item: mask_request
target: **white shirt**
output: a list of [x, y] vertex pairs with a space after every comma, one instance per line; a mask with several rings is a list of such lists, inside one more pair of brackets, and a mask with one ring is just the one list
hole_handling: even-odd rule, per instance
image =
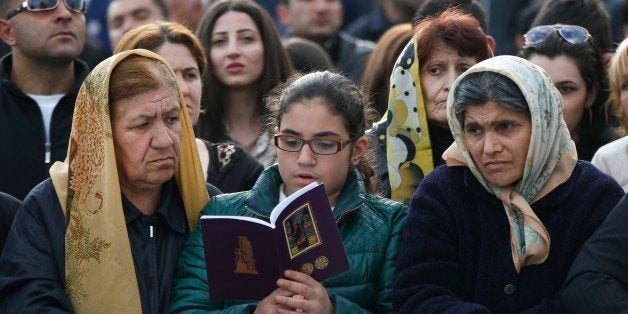
[[44, 124], [44, 128], [46, 137], [46, 143], [50, 142], [50, 126], [53, 112], [56, 106], [64, 95], [65, 94], [49, 95], [40, 95], [28, 94], [28, 96], [35, 100], [39, 107], [42, 114]]
[[612, 177], [621, 185], [625, 192], [628, 192], [628, 136], [624, 136], [624, 137], [600, 147], [593, 157], [591, 162], [599, 169]]

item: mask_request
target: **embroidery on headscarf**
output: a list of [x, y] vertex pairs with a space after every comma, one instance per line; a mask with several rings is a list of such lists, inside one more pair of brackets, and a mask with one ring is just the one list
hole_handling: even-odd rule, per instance
[[[498, 56], [478, 63], [459, 77], [452, 86], [447, 102], [447, 114], [449, 125], [455, 140], [443, 155], [448, 166], [467, 166], [488, 192], [493, 194], [502, 201], [510, 226], [510, 239], [513, 262], [517, 272], [527, 265], [540, 264], [546, 260], [550, 247], [550, 237], [543, 224], [529, 205], [546, 195], [559, 185], [568, 180], [575, 167], [577, 159], [575, 144], [571, 139], [565, 122], [562, 117], [563, 103], [562, 98], [545, 72], [535, 65], [521, 58], [510, 56]], [[494, 72], [503, 75], [511, 80], [518, 86], [525, 97], [530, 113], [532, 126], [530, 144], [527, 155], [523, 177], [513, 185], [501, 188], [493, 187], [488, 180], [484, 179], [472, 159], [465, 143], [462, 127], [456, 116], [454, 106], [454, 95], [459, 82], [472, 73], [487, 71]]]

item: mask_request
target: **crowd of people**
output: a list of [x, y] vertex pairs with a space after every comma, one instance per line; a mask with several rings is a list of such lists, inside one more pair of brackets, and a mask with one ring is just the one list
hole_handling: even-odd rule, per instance
[[[214, 312], [243, 313], [432, 313], [449, 312], [620, 313], [628, 310], [628, 152], [628, 0], [266, 0], [0, 0], [0, 139], [4, 148], [0, 154], [0, 312], [119, 313]], [[217, 280], [208, 275], [200, 215], [244, 216], [268, 221], [276, 204], [312, 182], [323, 183], [349, 263], [349, 270], [320, 282], [299, 269], [284, 269], [274, 291], [259, 300], [214, 300], [208, 288]]]

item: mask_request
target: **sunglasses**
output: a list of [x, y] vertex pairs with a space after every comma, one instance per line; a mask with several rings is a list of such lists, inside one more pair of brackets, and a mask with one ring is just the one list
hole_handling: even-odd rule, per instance
[[[62, 0], [29, 0], [22, 2], [19, 8], [9, 13], [6, 18], [8, 20], [25, 11], [29, 11], [33, 12], [51, 10], [55, 9], [59, 4]], [[84, 14], [87, 10], [87, 5], [86, 0], [63, 0], [67, 8], [71, 11]]]
[[591, 36], [585, 28], [573, 25], [555, 26], [541, 25], [543, 26], [538, 26], [531, 29], [524, 35], [525, 41], [525, 46], [531, 46], [539, 44], [543, 42], [552, 34], [557, 31], [563, 39], [572, 44], [582, 44], [587, 42]]

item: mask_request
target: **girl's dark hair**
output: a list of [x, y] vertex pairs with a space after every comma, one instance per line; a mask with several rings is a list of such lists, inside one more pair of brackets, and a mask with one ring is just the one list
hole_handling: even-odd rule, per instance
[[459, 83], [454, 92], [454, 107], [457, 119], [464, 127], [464, 111], [468, 105], [483, 105], [490, 101], [496, 101], [503, 107], [524, 113], [530, 118], [530, 111], [525, 97], [518, 86], [509, 78], [501, 74], [494, 72], [476, 72], [465, 76]]
[[[206, 11], [198, 26], [197, 34], [204, 48], [207, 56], [211, 56], [211, 38], [216, 21], [227, 12], [235, 11], [247, 14], [254, 22], [260, 33], [264, 49], [264, 70], [258, 81], [260, 93], [257, 100], [259, 115], [264, 116], [266, 112], [263, 102], [263, 97], [276, 86], [287, 79], [292, 73], [292, 66], [280, 40], [279, 34], [270, 15], [258, 4], [250, 0], [220, 0], [213, 3]], [[208, 62], [207, 69], [202, 75], [203, 86], [202, 103], [208, 114], [202, 115], [198, 125], [198, 133], [200, 137], [213, 142], [220, 142], [230, 140], [223, 122], [226, 90], [224, 86], [219, 82], [212, 63]]]
[[579, 140], [577, 144], [578, 159], [590, 160], [599, 147], [611, 141], [616, 138], [614, 128], [617, 124], [617, 120], [606, 103], [609, 95], [608, 83], [602, 54], [593, 38], [582, 44], [573, 44], [563, 39], [557, 30], [539, 44], [524, 46], [520, 52], [521, 58], [530, 59], [533, 54], [545, 56], [551, 59], [563, 55], [574, 61], [578, 68], [580, 74], [585, 82], [588, 93], [598, 84], [599, 91], [591, 107], [583, 113], [578, 132]]
[[[351, 80], [339, 74], [328, 71], [314, 72], [298, 77], [291, 78], [288, 82], [274, 90], [271, 96], [267, 100], [267, 108], [269, 113], [266, 118], [268, 130], [273, 133], [280, 129], [281, 116], [293, 105], [302, 101], [318, 98], [323, 99], [332, 113], [341, 116], [350, 138], [356, 139], [365, 135], [365, 131], [369, 128], [377, 115], [368, 100], [362, 97], [358, 89]], [[374, 187], [372, 182], [373, 172], [370, 160], [367, 155], [356, 165], [361, 174], [367, 190], [370, 194], [374, 192]]]

